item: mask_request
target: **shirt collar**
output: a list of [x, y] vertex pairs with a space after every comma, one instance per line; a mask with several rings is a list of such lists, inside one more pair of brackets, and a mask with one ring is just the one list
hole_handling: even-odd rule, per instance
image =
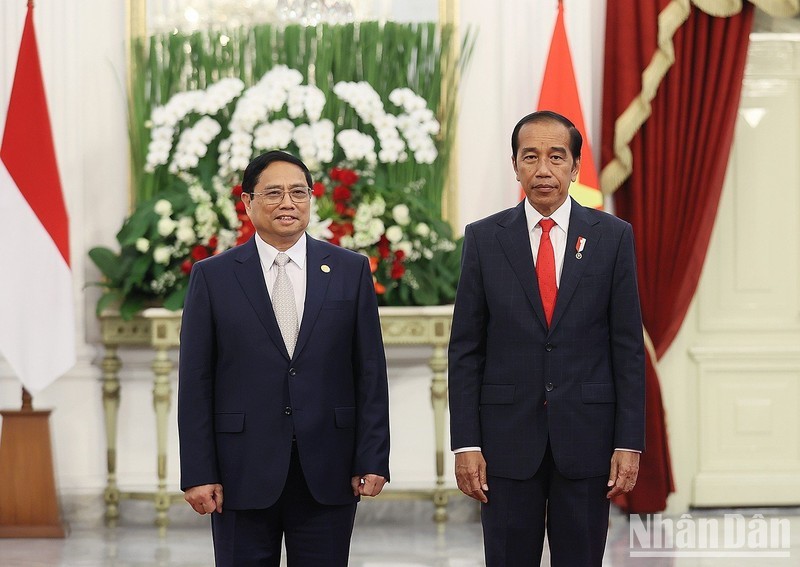
[[[260, 260], [266, 270], [271, 268], [277, 255], [280, 251], [271, 245], [267, 243], [256, 233], [255, 238], [256, 245]], [[303, 232], [297, 242], [285, 252], [294, 263], [302, 270], [304, 268], [306, 257], [306, 234]]]
[[572, 199], [568, 196], [564, 203], [549, 217], [543, 217], [530, 203], [526, 197], [524, 200], [524, 208], [526, 217], [528, 232], [531, 232], [543, 218], [550, 218], [555, 221], [558, 226], [566, 233], [568, 232], [569, 222], [571, 211], [571, 205]]

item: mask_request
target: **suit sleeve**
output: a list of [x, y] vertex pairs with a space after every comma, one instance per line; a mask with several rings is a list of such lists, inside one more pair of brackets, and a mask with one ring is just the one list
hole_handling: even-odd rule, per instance
[[486, 358], [486, 343], [488, 311], [477, 243], [472, 226], [466, 227], [463, 247], [461, 273], [457, 291], [449, 345], [448, 382], [451, 429], [451, 449], [481, 446], [479, 403]]
[[356, 321], [353, 350], [353, 362], [356, 396], [357, 418], [356, 447], [352, 475], [377, 474], [389, 480], [389, 413], [387, 368], [378, 312], [377, 300], [368, 261], [365, 258], [361, 265]]
[[609, 308], [611, 343], [611, 358], [616, 394], [615, 447], [640, 450], [645, 449], [645, 371], [643, 330], [637, 280], [633, 233], [630, 224], [627, 224], [621, 238], [613, 275], [611, 302]]
[[197, 263], [191, 273], [181, 324], [178, 395], [178, 419], [181, 475], [180, 484], [182, 491], [194, 486], [220, 482], [217, 465], [214, 425], [214, 383], [216, 362], [215, 330], [208, 287], [201, 264]]

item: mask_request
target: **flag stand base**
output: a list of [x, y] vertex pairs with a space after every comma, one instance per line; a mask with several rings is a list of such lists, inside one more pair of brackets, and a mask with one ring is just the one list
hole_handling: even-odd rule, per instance
[[3, 489], [2, 504], [0, 508], [0, 538], [65, 538], [66, 531], [60, 517], [59, 503], [55, 487], [49, 425], [50, 410], [33, 410], [30, 395], [23, 388], [23, 403], [20, 411], [0, 411], [2, 418], [2, 433], [0, 437], [0, 485]]

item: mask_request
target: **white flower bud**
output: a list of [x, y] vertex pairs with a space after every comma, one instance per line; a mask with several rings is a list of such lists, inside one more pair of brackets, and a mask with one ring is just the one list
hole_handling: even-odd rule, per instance
[[399, 204], [392, 208], [392, 216], [396, 223], [402, 226], [408, 225], [410, 221], [410, 214], [408, 206], [404, 204]]
[[150, 244], [149, 240], [145, 238], [140, 238], [136, 240], [135, 246], [136, 250], [141, 253], [145, 253], [149, 250]]
[[429, 236], [431, 232], [429, 226], [425, 223], [418, 223], [414, 230], [416, 234], [424, 238]]
[[401, 227], [397, 225], [391, 225], [386, 231], [386, 237], [392, 244], [400, 242], [403, 238], [403, 231]]
[[194, 243], [196, 239], [196, 235], [194, 229], [190, 226], [184, 226], [179, 226], [176, 232], [176, 239], [180, 242], [182, 242], [190, 245]]
[[168, 216], [172, 214], [172, 207], [171, 202], [165, 199], [161, 199], [156, 202], [154, 206], [154, 210], [158, 215], [163, 216]]
[[170, 260], [171, 252], [170, 247], [161, 245], [155, 248], [153, 254], [153, 258], [155, 262], [160, 264], [167, 265]]
[[157, 227], [159, 235], [163, 237], [169, 236], [175, 229], [177, 225], [176, 221], [168, 217], [162, 217], [158, 222]]

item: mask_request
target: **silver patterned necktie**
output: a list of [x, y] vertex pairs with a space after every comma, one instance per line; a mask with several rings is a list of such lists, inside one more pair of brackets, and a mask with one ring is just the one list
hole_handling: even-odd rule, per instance
[[274, 312], [289, 355], [291, 358], [295, 347], [298, 334], [298, 317], [294, 294], [291, 282], [285, 269], [290, 257], [281, 251], [276, 257], [274, 262], [277, 270], [277, 274], [272, 293], [272, 301]]

